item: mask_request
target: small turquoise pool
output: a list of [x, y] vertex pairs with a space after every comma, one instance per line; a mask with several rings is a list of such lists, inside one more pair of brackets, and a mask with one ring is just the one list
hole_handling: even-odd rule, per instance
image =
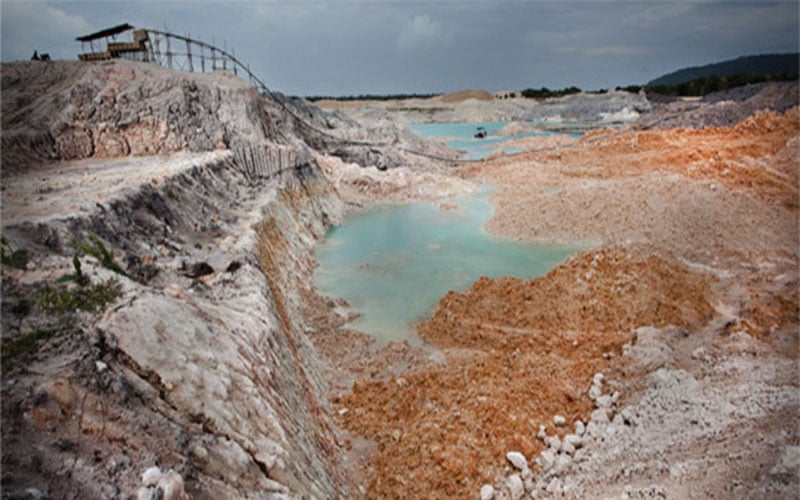
[[493, 237], [482, 229], [492, 210], [488, 200], [488, 189], [480, 193], [455, 200], [456, 208], [444, 211], [437, 205], [427, 203], [381, 206], [349, 218], [344, 224], [329, 231], [324, 242], [315, 251], [319, 265], [314, 274], [314, 282], [323, 294], [346, 299], [354, 311], [362, 315], [350, 326], [376, 336], [380, 344], [408, 339], [417, 342], [415, 324], [431, 315], [440, 298], [451, 290], [464, 291], [481, 276], [497, 277], [510, 276], [529, 279], [542, 275], [579, 248], [571, 246], [520, 243]]
[[[481, 159], [498, 150], [502, 150], [509, 154], [517, 153], [521, 151], [518, 147], [497, 147], [502, 143], [511, 139], [526, 137], [550, 135], [547, 133], [540, 133], [522, 134], [510, 136], [497, 136], [498, 130], [509, 123], [500, 120], [497, 122], [453, 123], [413, 124], [408, 127], [419, 135], [429, 138], [446, 138], [445, 144], [452, 149], [462, 150], [466, 152], [465, 159], [472, 160]], [[478, 127], [483, 127], [487, 134], [485, 138], [480, 139], [473, 136], [478, 132]]]
[[[465, 151], [467, 160], [476, 160], [484, 158], [495, 151], [501, 150], [508, 154], [520, 153], [522, 149], [515, 147], [499, 147], [500, 144], [509, 140], [521, 138], [552, 135], [552, 132], [542, 132], [519, 134], [507, 136], [498, 136], [497, 132], [510, 122], [504, 121], [494, 122], [458, 123], [443, 123], [415, 124], [409, 125], [409, 129], [423, 137], [445, 139], [445, 144], [452, 149]], [[474, 138], [480, 126], [488, 133], [484, 138]], [[527, 122], [533, 125], [541, 125], [541, 122]], [[571, 133], [572, 137], [580, 137], [581, 134]]]

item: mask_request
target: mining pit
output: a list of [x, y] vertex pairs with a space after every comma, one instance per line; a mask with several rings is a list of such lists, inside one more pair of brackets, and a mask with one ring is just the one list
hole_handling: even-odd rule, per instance
[[[800, 126], [796, 82], [769, 84], [689, 103], [660, 104], [643, 94], [580, 95], [546, 101], [476, 99], [473, 94], [391, 103], [323, 103], [323, 110], [301, 100], [271, 101], [231, 73], [188, 74], [130, 61], [80, 62], [2, 64], [2, 497], [9, 498], [432, 498], [652, 497], [796, 498], [800, 488], [800, 436], [798, 250]], [[439, 298], [432, 314], [415, 326], [421, 342], [381, 342], [351, 325], [358, 312], [341, 298], [322, 295], [314, 282], [315, 253], [328, 231], [354, 214], [384, 204], [426, 203], [444, 212], [486, 184], [494, 187], [486, 230], [497, 238], [583, 247], [539, 278], [485, 277]], [[411, 133], [408, 123], [492, 121], [545, 124], [548, 135], [508, 138], [520, 154], [499, 153], [465, 163], [443, 142]]]

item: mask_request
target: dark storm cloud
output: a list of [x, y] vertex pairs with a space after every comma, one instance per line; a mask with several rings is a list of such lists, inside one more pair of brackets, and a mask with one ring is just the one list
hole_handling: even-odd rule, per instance
[[82, 1], [2, 0], [2, 60], [26, 59], [37, 48], [59, 58], [73, 59], [80, 47], [73, 40], [75, 36], [125, 21], [140, 27], [163, 28], [232, 47], [272, 88], [299, 95], [449, 91], [463, 88], [518, 89], [533, 86], [565, 87], [571, 84], [590, 89], [645, 82], [661, 74], [689, 65], [703, 64], [742, 55], [796, 51], [798, 44], [798, 2], [684, 1], [456, 1], [434, 2], [336, 1], [226, 2]]

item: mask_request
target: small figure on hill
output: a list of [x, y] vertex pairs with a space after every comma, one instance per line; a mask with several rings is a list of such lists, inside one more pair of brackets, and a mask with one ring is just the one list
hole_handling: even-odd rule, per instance
[[44, 53], [42, 54], [41, 55], [41, 61], [50, 61], [51, 59], [49, 55], [49, 53]]
[[40, 57], [38, 53], [38, 50], [35, 50], [31, 59], [32, 61], [35, 60], [37, 61], [40, 60]]

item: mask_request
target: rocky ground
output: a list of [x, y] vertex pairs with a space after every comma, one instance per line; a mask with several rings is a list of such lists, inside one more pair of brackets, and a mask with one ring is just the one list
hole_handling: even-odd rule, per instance
[[[473, 164], [458, 171], [461, 177], [501, 186], [491, 199], [496, 210], [486, 228], [509, 238], [588, 243], [599, 247], [567, 261], [539, 280], [481, 279], [469, 291], [444, 296], [433, 318], [419, 325], [420, 336], [445, 354], [447, 364], [361, 385], [334, 400], [342, 426], [379, 443], [368, 466], [367, 496], [494, 497], [688, 497], [781, 498], [797, 496], [800, 441], [798, 382], [798, 146], [800, 127], [797, 109], [747, 114], [731, 102], [725, 106], [747, 117], [730, 128], [594, 131], [580, 140], [555, 137], [518, 140], [528, 153]], [[699, 105], [694, 112], [717, 117], [715, 104]]]
[[351, 487], [330, 415], [324, 365], [307, 336], [309, 322], [298, 308], [310, 279], [312, 245], [348, 210], [314, 158], [334, 153], [347, 160], [367, 160], [375, 172], [420, 161], [403, 153], [401, 146], [441, 154], [441, 146], [389, 125], [367, 130], [343, 118], [317, 111], [302, 122], [296, 116], [310, 109], [301, 103], [269, 101], [229, 73], [186, 74], [126, 61], [93, 64], [60, 62], [3, 64], [2, 247], [2, 493], [4, 497], [137, 498], [327, 497], [348, 496]]
[[[327, 110], [280, 96], [270, 101], [227, 72], [193, 76], [120, 60], [112, 63], [3, 64], [2, 494], [4, 498], [288, 498], [379, 497], [383, 498], [658, 497], [793, 498], [800, 489], [800, 399], [798, 389], [798, 157], [800, 144], [796, 86], [758, 86], [696, 102], [662, 102], [641, 94], [580, 95], [546, 102], [494, 98], [476, 90], [429, 100], [327, 106]], [[472, 192], [481, 182], [497, 185], [488, 231], [514, 239], [581, 242], [588, 247], [538, 280], [480, 279], [468, 290], [446, 294], [433, 317], [419, 325], [422, 347], [399, 342], [379, 347], [369, 335], [344, 327], [353, 314], [341, 300], [319, 296], [312, 282], [314, 245], [349, 212], [374, 203], [428, 200], [446, 206], [452, 196]], [[523, 153], [456, 167], [453, 151], [411, 134], [402, 123], [432, 120], [536, 120], [560, 129], [574, 121], [594, 129], [581, 139], [561, 136], [516, 140]]]
[[538, 128], [548, 130], [578, 130], [599, 125], [616, 126], [632, 122], [651, 109], [651, 105], [644, 95], [615, 91], [602, 94], [580, 94], [542, 101], [520, 97], [498, 98], [484, 91], [466, 91], [425, 99], [408, 99], [397, 101], [321, 101], [317, 103], [322, 109], [342, 111], [354, 119], [367, 123], [379, 120], [389, 120], [399, 124], [449, 122], [533, 121]]

